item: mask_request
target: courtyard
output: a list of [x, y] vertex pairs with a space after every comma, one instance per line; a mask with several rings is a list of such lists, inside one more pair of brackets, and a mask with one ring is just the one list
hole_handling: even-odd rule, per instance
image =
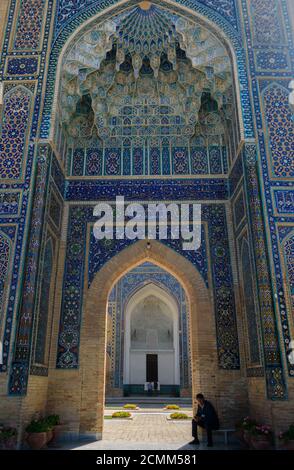
[[[171, 411], [167, 410], [163, 410], [162, 406], [152, 405], [140, 407], [138, 411], [132, 412], [132, 419], [109, 419], [113, 412], [121, 410], [119, 407], [116, 408], [109, 406], [105, 408], [104, 430], [102, 440], [84, 443], [80, 442], [65, 445], [61, 447], [73, 450], [183, 450], [187, 451], [200, 450], [207, 450], [205, 436], [199, 447], [196, 447], [189, 444], [192, 438], [191, 433], [191, 428], [192, 408], [187, 406], [179, 410], [188, 415], [190, 419], [179, 421], [169, 419]], [[215, 443], [213, 449], [218, 450], [224, 450], [237, 449], [238, 447], [233, 438], [230, 439], [228, 446], [224, 445], [223, 436], [218, 433], [214, 436]]]

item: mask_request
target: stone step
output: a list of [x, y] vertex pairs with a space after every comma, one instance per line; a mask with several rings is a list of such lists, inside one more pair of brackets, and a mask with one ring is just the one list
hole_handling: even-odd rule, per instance
[[192, 398], [181, 398], [158, 396], [159, 397], [137, 396], [133, 396], [131, 397], [106, 397], [106, 406], [122, 406], [126, 404], [130, 403], [147, 406], [149, 407], [156, 406], [156, 407], [170, 404], [174, 404], [183, 407], [192, 407]]

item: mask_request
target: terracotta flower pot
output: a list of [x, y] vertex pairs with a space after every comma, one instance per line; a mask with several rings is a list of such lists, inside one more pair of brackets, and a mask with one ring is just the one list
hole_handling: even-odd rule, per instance
[[243, 433], [243, 437], [244, 441], [248, 446], [248, 447], [252, 447], [251, 438], [252, 437], [249, 431], [245, 430]]
[[271, 447], [271, 443], [269, 439], [265, 436], [259, 435], [261, 436], [251, 436], [251, 441], [252, 447], [256, 450], [269, 450]]
[[43, 448], [46, 445], [47, 441], [47, 432], [41, 432], [39, 433], [29, 433], [27, 437], [27, 442], [31, 449], [35, 450], [39, 450]]
[[53, 430], [52, 428], [51, 430], [47, 431], [47, 443], [50, 443], [53, 439], [54, 435]]
[[244, 430], [242, 429], [237, 429], [234, 434], [234, 435], [239, 442], [242, 448], [247, 448], [248, 446], [244, 439]]
[[61, 435], [64, 430], [65, 426], [62, 424], [54, 426], [53, 430], [53, 434], [52, 438], [49, 443], [50, 445], [50, 446], [54, 447], [57, 446], [61, 439]]

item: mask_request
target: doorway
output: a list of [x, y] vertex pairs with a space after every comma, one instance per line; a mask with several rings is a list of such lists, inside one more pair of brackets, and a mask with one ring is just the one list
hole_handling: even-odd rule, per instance
[[158, 355], [156, 354], [147, 354], [146, 357], [146, 382], [152, 382], [157, 383], [158, 381]]

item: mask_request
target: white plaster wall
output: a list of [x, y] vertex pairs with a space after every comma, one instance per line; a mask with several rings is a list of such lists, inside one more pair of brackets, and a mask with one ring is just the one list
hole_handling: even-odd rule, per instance
[[164, 351], [158, 354], [158, 373], [159, 383], [163, 385], [172, 385], [176, 384], [175, 378], [174, 357], [174, 351], [170, 352]]
[[146, 380], [146, 355], [151, 353], [158, 354], [158, 377], [160, 385], [173, 385], [178, 384], [175, 379], [174, 355], [174, 351], [153, 351], [155, 352], [150, 351], [146, 352], [138, 351], [130, 351], [130, 384], [145, 384]]
[[146, 353], [144, 352], [131, 352], [130, 355], [130, 384], [145, 384], [146, 380]]
[[[167, 385], [180, 384], [179, 342], [179, 315], [178, 306], [173, 298], [166, 291], [151, 283], [135, 293], [126, 306], [125, 323], [124, 369], [123, 376], [124, 384], [144, 384], [146, 381], [146, 354], [158, 354], [158, 365], [159, 383]], [[146, 340], [141, 346], [143, 351], [131, 347], [131, 320], [133, 312], [137, 312], [135, 308], [151, 296], [157, 298], [159, 302], [165, 304], [163, 311], [172, 319], [169, 328], [173, 325], [172, 331], [173, 345], [165, 350], [160, 348], [147, 347]], [[149, 325], [143, 320], [143, 330]], [[148, 310], [145, 314], [150, 315], [153, 313]]]

